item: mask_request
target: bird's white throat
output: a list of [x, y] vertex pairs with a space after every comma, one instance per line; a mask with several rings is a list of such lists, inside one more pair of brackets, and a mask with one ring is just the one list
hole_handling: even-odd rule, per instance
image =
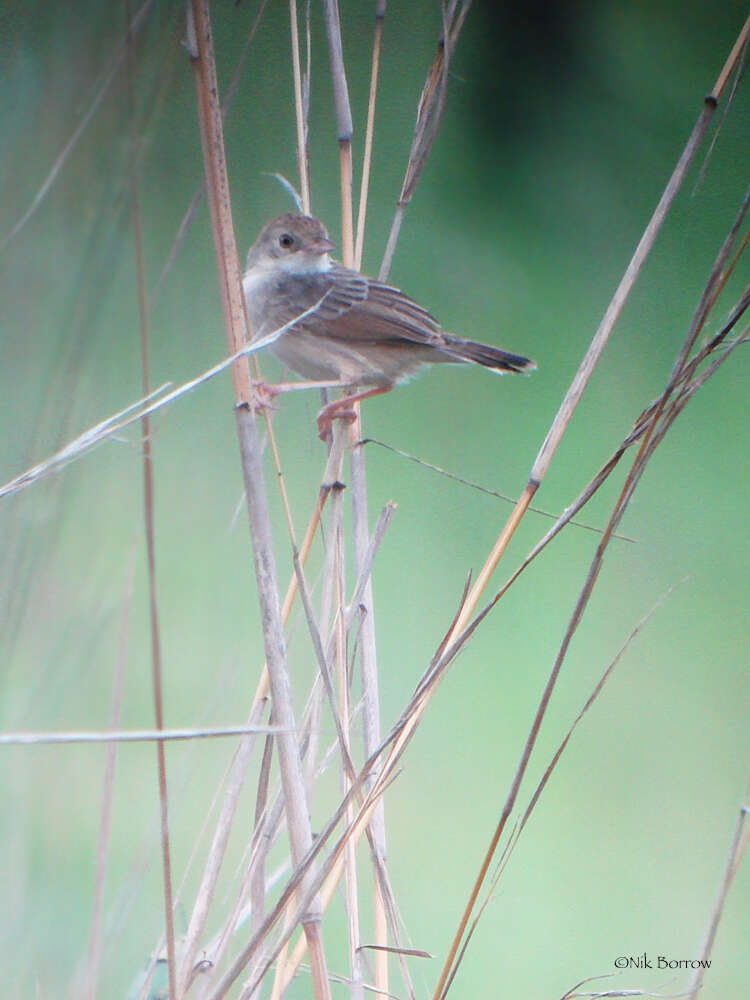
[[268, 284], [279, 278], [279, 273], [302, 276], [324, 273], [330, 270], [332, 266], [332, 261], [329, 254], [303, 254], [299, 253], [283, 259], [271, 259], [266, 263], [256, 264], [245, 272], [242, 279], [244, 295], [249, 304], [257, 301], [257, 305], [262, 308], [262, 303], [268, 292]]
[[251, 299], [256, 295], [262, 292], [267, 283], [279, 276], [279, 272], [286, 274], [303, 276], [329, 272], [332, 266], [332, 261], [329, 254], [305, 254], [299, 253], [289, 257], [256, 264], [245, 272], [243, 276], [243, 289], [247, 299]]
[[310, 253], [298, 252], [298, 253], [275, 262], [275, 267], [292, 274], [304, 274], [325, 273], [331, 269], [332, 263], [329, 253]]

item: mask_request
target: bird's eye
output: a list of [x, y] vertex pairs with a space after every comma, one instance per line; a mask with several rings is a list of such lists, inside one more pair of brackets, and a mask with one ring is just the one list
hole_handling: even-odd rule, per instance
[[279, 236], [279, 243], [282, 248], [288, 249], [292, 247], [294, 243], [294, 237], [288, 233], [284, 233]]

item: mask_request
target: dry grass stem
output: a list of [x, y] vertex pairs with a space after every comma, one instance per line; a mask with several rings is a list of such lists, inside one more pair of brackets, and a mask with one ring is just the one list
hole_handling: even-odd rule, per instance
[[[246, 886], [250, 885], [251, 896], [257, 889], [257, 883], [268, 853], [283, 827], [284, 809], [283, 793], [278, 792], [270, 806], [260, 813], [256, 812], [256, 823], [250, 850], [250, 857], [245, 878], [234, 909], [225, 923], [219, 938], [219, 945], [208, 948], [208, 953], [212, 956], [214, 967], [221, 960], [245, 904]], [[251, 932], [255, 945], [248, 958], [253, 970], [264, 964], [267, 945], [266, 935], [273, 924], [273, 918], [262, 931], [264, 914], [252, 911]], [[309, 700], [302, 727], [302, 737], [300, 741], [300, 754], [303, 761], [309, 756], [311, 745], [309, 738], [311, 718], [317, 687], [317, 683]], [[207, 995], [211, 984], [208, 978], [204, 983], [203, 997]], [[287, 913], [292, 912], [290, 891], [288, 898]], [[294, 927], [290, 923], [289, 932]]]
[[[165, 281], [173, 266], [181, 250], [188, 231], [193, 222], [200, 204], [205, 194], [205, 179], [201, 179], [181, 221], [159, 275], [149, 297], [149, 306], [153, 308]], [[226, 92], [222, 105], [222, 114], [224, 122], [232, 107], [236, 95], [242, 71], [247, 60], [251, 44], [255, 36], [258, 26], [267, 6], [268, 0], [261, 1]]]
[[339, 145], [339, 156], [341, 199], [341, 224], [342, 238], [341, 242], [342, 258], [345, 265], [351, 267], [354, 263], [353, 215], [352, 202], [352, 157], [351, 144], [353, 133], [353, 124], [344, 64], [338, 4], [337, 0], [323, 0], [323, 10], [334, 99], [337, 134]]
[[[337, 125], [341, 196], [342, 256], [346, 266], [359, 268], [363, 249], [367, 198], [370, 171], [382, 23], [385, 12], [385, 0], [377, 1], [370, 90], [358, 219], [356, 247], [354, 239], [352, 193], [352, 118], [343, 58], [343, 50], [337, 1], [325, 0], [324, 12]], [[361, 436], [361, 409], [355, 404], [356, 419], [349, 432], [355, 567], [360, 579], [364, 579], [364, 588], [356, 603], [361, 607], [360, 656], [364, 710], [364, 753], [368, 758], [380, 743], [380, 715], [375, 625], [372, 587], [369, 570], [365, 566], [369, 549], [368, 507], [364, 451], [353, 446]], [[368, 835], [374, 867], [373, 931], [376, 942], [387, 946], [389, 917], [395, 913], [395, 906], [385, 870], [385, 821], [382, 797], [373, 813]], [[359, 916], [350, 909], [357, 906], [356, 895], [351, 888], [355, 881], [354, 843], [347, 846], [347, 883], [349, 887], [347, 898], [350, 933], [350, 957], [355, 993], [361, 992], [361, 973], [358, 954]], [[388, 972], [387, 955], [381, 952], [376, 957], [375, 981], [382, 995], [388, 991]], [[346, 674], [341, 661], [345, 660], [345, 641], [340, 631], [338, 651], [341, 678]], [[337, 428], [334, 445], [344, 440], [344, 428]], [[345, 773], [342, 778], [345, 787], [351, 776]], [[398, 940], [397, 926], [392, 925], [393, 937]], [[339, 558], [343, 567], [343, 552]]]
[[606, 998], [621, 998], [644, 997], [653, 998], [653, 1000], [679, 1000], [687, 995], [681, 992], [672, 994], [655, 993], [638, 989], [616, 989], [592, 992], [580, 992], [580, 987], [597, 981], [612, 978], [613, 974], [605, 974], [599, 976], [589, 977], [578, 982], [559, 999], [562, 1000], [582, 1000], [586, 998], [590, 1000], [606, 1000]]
[[432, 65], [429, 70], [418, 102], [416, 119], [411, 148], [402, 186], [378, 277], [384, 282], [389, 274], [402, 223], [405, 210], [411, 199], [436, 137], [445, 104], [450, 66], [462, 27], [471, 6], [471, 0], [463, 0], [459, 8], [458, 0], [450, 0], [449, 5], [443, 7], [443, 30]]
[[[331, 604], [332, 618], [329, 637], [330, 659], [335, 666], [336, 694], [330, 678], [326, 679], [325, 657], [320, 658], [320, 666], [339, 743], [340, 772], [340, 787], [343, 798], [356, 779], [354, 764], [351, 756], [349, 732], [350, 718], [348, 665], [344, 602], [345, 582], [343, 524], [343, 488], [333, 491], [329, 508], [330, 516], [327, 540], [327, 583], [331, 590]], [[343, 856], [344, 884], [344, 899], [348, 933], [349, 967], [354, 999], [362, 997], [362, 971], [358, 949], [361, 942], [355, 843], [349, 839], [344, 846]], [[349, 435], [343, 423], [336, 426], [335, 435], [343, 444]], [[350, 799], [344, 813], [344, 822], [348, 825], [352, 823], [354, 806]]]
[[[516, 504], [516, 499], [508, 495], [461, 476], [387, 443], [371, 437], [358, 440], [357, 445], [362, 446], [373, 444], [439, 475], [465, 486], [511, 504]], [[554, 514], [539, 507], [529, 506], [528, 511], [555, 521], [557, 525], [568, 510], [559, 515]], [[569, 523], [573, 526], [598, 534], [602, 533], [603, 529], [568, 517], [565, 523]], [[630, 543], [635, 543], [636, 539], [619, 534], [614, 536], [618, 539]]]
[[375, 113], [382, 36], [386, 7], [386, 0], [376, 0], [375, 23], [371, 64], [371, 72], [361, 180], [354, 255], [354, 268], [361, 271], [371, 167]]
[[307, 142], [307, 118], [303, 104], [303, 92], [299, 48], [299, 41], [296, 0], [289, 0], [291, 41], [295, 108], [295, 116], [297, 131], [297, 151], [298, 171], [300, 180], [301, 210], [303, 214], [309, 215], [311, 211], [311, 204]]
[[[239, 799], [255, 743], [251, 737], [241, 741], [234, 755], [212, 841], [206, 860], [182, 947], [180, 970], [178, 980], [178, 997], [183, 996], [189, 984], [221, 867], [223, 862]], [[264, 706], [264, 699], [254, 701], [250, 716], [251, 720], [260, 719]]]
[[352, 147], [353, 125], [344, 65], [338, 6], [337, 0], [323, 0], [323, 5], [334, 99], [338, 141], [339, 145], [339, 162], [341, 205], [341, 246], [343, 263], [350, 267], [354, 266], [354, 249], [352, 187]]
[[[278, 795], [272, 807], [265, 816], [260, 818], [254, 829], [249, 852], [249, 860], [242, 876], [234, 904], [219, 931], [202, 951], [210, 960], [212, 969], [218, 967], [223, 960], [233, 936], [249, 917], [251, 936], [263, 921], [265, 914], [265, 901], [267, 893], [289, 871], [287, 861], [269, 877], [266, 876], [266, 861], [273, 838], [283, 825], [283, 795]], [[253, 957], [251, 968], [257, 968], [265, 959], [265, 942], [261, 941]], [[211, 987], [211, 978], [207, 975], [203, 979], [200, 997], [206, 997]], [[208, 971], [198, 962], [193, 966], [192, 975]], [[258, 899], [258, 882], [262, 882], [262, 888]]]
[[[202, 844], [203, 838], [213, 820], [216, 808], [223, 795], [225, 802], [227, 792], [236, 773], [235, 762], [247, 740], [242, 740], [216, 789], [192, 848], [190, 856], [184, 870], [182, 879], [175, 903], [176, 907], [180, 904], [183, 892], [194, 863]], [[208, 956], [212, 954], [213, 941], [209, 947], [203, 949], [203, 957], [193, 965], [189, 978], [190, 981], [211, 961]], [[180, 957], [182, 962], [178, 976], [178, 990], [182, 990], [180, 978], [186, 964], [185, 959], [188, 941], [186, 937], [181, 939]], [[201, 892], [196, 895], [196, 900], [191, 917], [191, 924], [196, 910], [201, 906]], [[239, 896], [242, 897], [246, 886], [243, 881]], [[216, 838], [215, 832], [209, 857], [213, 851]], [[256, 844], [253, 839], [250, 846], [251, 853]], [[221, 824], [217, 823], [217, 831]], [[233, 910], [231, 920], [235, 915]]]
[[353, 134], [353, 124], [344, 64], [339, 13], [337, 0], [323, 0], [323, 10], [332, 82], [333, 84], [337, 134], [339, 142], [351, 141]]
[[[336, 983], [345, 986], [351, 986], [351, 980], [344, 976], [331, 973], [329, 973], [329, 977], [332, 983]], [[380, 992], [375, 985], [362, 982], [362, 988], [369, 993], [376, 993]], [[397, 995], [391, 993], [384, 995], [391, 1000], [401, 1000]], [[301, 971], [309, 972], [309, 966], [302, 964]]]
[[[13, 495], [62, 468], [121, 430], [140, 420], [144, 407], [153, 413], [155, 408], [149, 408], [147, 404], [167, 389], [169, 384], [164, 384], [152, 392], [90, 428], [74, 439], [47, 459], [32, 466], [0, 487], [0, 499]], [[134, 416], [132, 411], [139, 411]]]
[[[272, 543], [267, 499], [264, 486], [259, 434], [254, 418], [247, 405], [250, 399], [247, 368], [236, 366], [232, 369], [236, 408], [236, 416], [247, 502], [270, 688], [273, 699], [273, 719], [284, 731], [276, 737], [293, 865], [297, 868], [313, 842], [297, 743]], [[192, 0], [198, 58], [194, 60], [204, 158], [228, 344], [231, 353], [237, 351], [248, 338], [237, 255], [234, 237], [223, 143], [222, 125], [207, 3], [203, 0]], [[307, 891], [314, 874], [306, 873], [299, 890], [307, 905], [301, 919], [310, 950], [315, 1000], [327, 1000], [330, 994], [319, 929], [319, 908], [314, 892]]]
[[[324, 0], [324, 17], [334, 98], [339, 154], [341, 209], [342, 257], [345, 265], [356, 268], [352, 195], [352, 146], [353, 124], [343, 56], [343, 48], [337, 0]], [[371, 724], [373, 711], [380, 717], [377, 699], [375, 647], [370, 576], [363, 565], [368, 546], [367, 497], [363, 460], [352, 464], [352, 480], [355, 546], [355, 570], [364, 583], [358, 602], [363, 609], [362, 658], [363, 692], [366, 722]], [[329, 544], [334, 547], [338, 605], [335, 627], [335, 645], [340, 704], [338, 709], [343, 717], [339, 735], [342, 758], [342, 792], [345, 796], [354, 781], [354, 771], [349, 748], [349, 687], [343, 602], [344, 554], [342, 527], [342, 498], [339, 490], [332, 501]], [[352, 992], [355, 997], [362, 995], [362, 972], [359, 952], [360, 934], [355, 847], [353, 839], [345, 846], [346, 896]], [[351, 443], [358, 438], [359, 407], [355, 407], [357, 425], [348, 435], [343, 425], [336, 426], [332, 451], [342, 450], [347, 437]], [[375, 923], [383, 943], [387, 942], [377, 875], [375, 881]], [[382, 870], [384, 851], [384, 832], [381, 802], [380, 846], [376, 846], [371, 831], [370, 841], [376, 860], [376, 867]], [[377, 976], [377, 984], [387, 989], [387, 971], [381, 963]], [[349, 805], [345, 815], [348, 824], [353, 821], [353, 805]], [[362, 195], [366, 203], [367, 175], [363, 179]], [[370, 118], [374, 115], [374, 93], [371, 91]], [[360, 221], [360, 241], [364, 234], [364, 215]], [[371, 126], [368, 146], [371, 153]]]
[[371, 574], [374, 561], [387, 529], [397, 508], [396, 504], [388, 502], [381, 512], [370, 539], [364, 552], [358, 562], [358, 576], [352, 596], [345, 614], [347, 630], [352, 626], [354, 617], [361, 608], [361, 603], [368, 588], [371, 584]]
[[[164, 729], [163, 682], [161, 639], [157, 595], [155, 553], [155, 525], [153, 459], [149, 414], [141, 413], [144, 525], [146, 545], [149, 607], [149, 629], [155, 726], [158, 731]], [[131, 147], [129, 169], [131, 184], [131, 214], [136, 274], [142, 385], [142, 396], [147, 396], [150, 390], [149, 321], [143, 251], [143, 236], [138, 177], [135, 159], [137, 140], [133, 94], [134, 66], [134, 40], [129, 13], [129, 5], [127, 0], [128, 28], [126, 39], [126, 74]], [[165, 930], [170, 995], [176, 997], [176, 961], [168, 796], [164, 740], [155, 742], [157, 765], [157, 778], [160, 813], [160, 832]]]
[[[259, 842], [255, 864], [249, 863], [246, 881], [249, 885], [250, 913], [250, 932], [254, 933], [261, 924], [266, 912], [267, 881], [266, 874], [266, 864], [272, 840], [270, 834], [266, 832], [265, 820], [267, 815], [270, 776], [273, 751], [273, 741], [268, 737], [265, 742], [257, 788], [255, 810], [255, 822], [253, 838], [258, 838]], [[260, 948], [250, 969], [251, 977], [265, 959], [265, 949]], [[246, 891], [243, 885], [243, 890], [238, 897], [238, 902], [245, 899]], [[278, 825], [282, 808], [278, 808], [279, 819], [273, 818], [274, 824]], [[224, 938], [228, 941], [230, 928], [228, 927]]]
[[348, 738], [337, 702], [329, 663], [315, 618], [310, 596], [301, 566], [295, 552], [295, 569], [297, 573], [299, 590], [319, 669], [323, 682], [324, 689], [327, 695], [345, 769], [350, 776], [354, 776], [354, 767], [349, 750]]
[[[750, 840], [750, 809], [748, 805], [750, 798], [750, 776], [746, 783], [744, 800], [740, 806], [732, 839], [721, 881], [698, 958], [705, 961], [711, 956], [727, 897]], [[699, 966], [693, 972], [686, 995], [692, 1000], [700, 994], [705, 975], [705, 966]]]
[[0, 745], [26, 745], [65, 744], [151, 742], [185, 741], [198, 739], [259, 734], [275, 734], [281, 731], [279, 727], [267, 726], [244, 725], [238, 726], [182, 728], [143, 730], [68, 731], [57, 733], [48, 731], [36, 732], [12, 732], [0, 733]]

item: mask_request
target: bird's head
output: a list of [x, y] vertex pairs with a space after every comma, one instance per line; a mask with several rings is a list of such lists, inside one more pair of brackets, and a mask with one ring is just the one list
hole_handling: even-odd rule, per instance
[[298, 273], [327, 271], [331, 266], [329, 254], [335, 247], [322, 223], [314, 217], [287, 213], [267, 222], [247, 254], [247, 270], [258, 269], [277, 269]]

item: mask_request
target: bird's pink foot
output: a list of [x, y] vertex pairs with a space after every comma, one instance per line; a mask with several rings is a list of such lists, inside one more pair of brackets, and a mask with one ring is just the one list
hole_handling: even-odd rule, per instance
[[251, 384], [252, 390], [252, 397], [249, 405], [253, 412], [257, 413], [267, 409], [273, 409], [272, 402], [283, 390], [276, 385], [267, 383], [261, 380], [253, 380]]
[[341, 419], [350, 424], [356, 421], [357, 416], [348, 399], [345, 398], [329, 403], [320, 410], [317, 419], [318, 435], [321, 440], [325, 441], [330, 433], [333, 420]]
[[389, 391], [393, 388], [392, 384], [377, 387], [335, 400], [322, 408], [317, 419], [319, 436], [321, 440], [325, 441], [331, 429], [331, 424], [334, 419], [342, 419], [350, 424], [357, 420], [357, 413], [353, 407], [354, 403]]

